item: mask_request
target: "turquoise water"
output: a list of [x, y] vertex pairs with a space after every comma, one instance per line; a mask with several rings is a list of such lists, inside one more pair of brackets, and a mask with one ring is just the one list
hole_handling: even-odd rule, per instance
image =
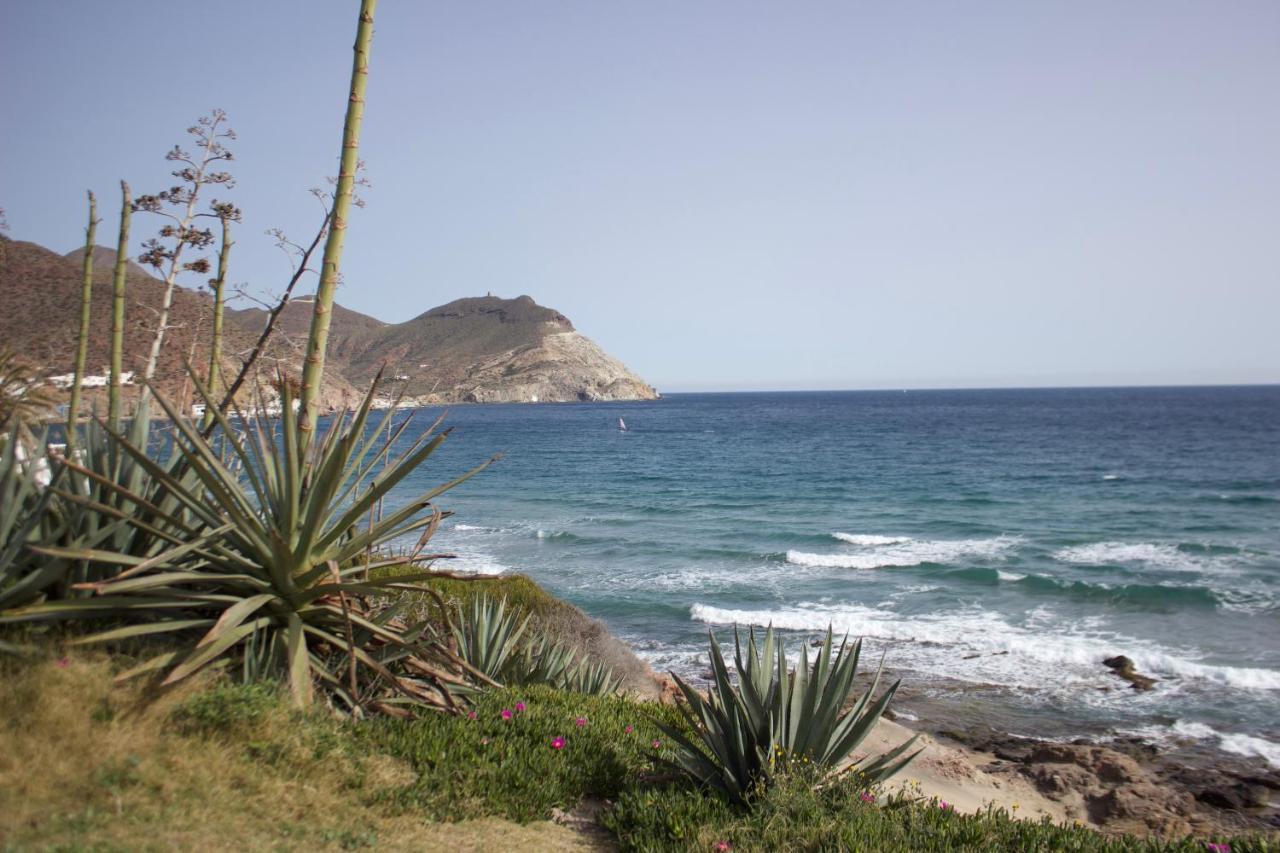
[[[1019, 733], [1051, 737], [1140, 735], [1169, 745], [1219, 749], [1280, 765], [1280, 387], [671, 395], [656, 403], [460, 406], [448, 415], [454, 434], [413, 485], [436, 483], [499, 450], [506, 458], [443, 500], [457, 515], [445, 523], [435, 545], [459, 554], [453, 568], [484, 572], [524, 572], [608, 625], [656, 666], [697, 678], [704, 670], [706, 631], [735, 624], [774, 625], [810, 638], [828, 626], [861, 637], [904, 684], [899, 710], [932, 726], [981, 721]], [[1135, 694], [1100, 664], [1113, 654], [1126, 654], [1160, 683], [1151, 693]], [[632, 430], [616, 430], [621, 415]]]

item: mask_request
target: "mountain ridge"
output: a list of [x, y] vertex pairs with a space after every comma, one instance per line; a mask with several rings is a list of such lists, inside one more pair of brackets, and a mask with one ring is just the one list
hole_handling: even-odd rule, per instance
[[[580, 332], [565, 315], [524, 295], [508, 299], [489, 295], [456, 299], [426, 310], [401, 323], [392, 323], [334, 304], [323, 396], [326, 405], [351, 405], [380, 371], [384, 377], [383, 391], [422, 405], [462, 402], [551, 402], [656, 399], [656, 390]], [[0, 340], [54, 375], [72, 370], [79, 317], [82, 246], [64, 254], [0, 235]], [[172, 318], [157, 374], [157, 385], [169, 395], [189, 394], [184, 364], [207, 365], [213, 300], [207, 292], [180, 287], [175, 290]], [[151, 340], [150, 328], [164, 283], [130, 260], [127, 275], [125, 370], [140, 368]], [[313, 297], [293, 299], [280, 314], [271, 344], [260, 363], [260, 380], [268, 384], [277, 369], [297, 376], [313, 310]], [[110, 341], [110, 283], [116, 251], [96, 245], [88, 373], [106, 368]], [[223, 372], [231, 375], [258, 337], [268, 316], [266, 309], [226, 307]]]

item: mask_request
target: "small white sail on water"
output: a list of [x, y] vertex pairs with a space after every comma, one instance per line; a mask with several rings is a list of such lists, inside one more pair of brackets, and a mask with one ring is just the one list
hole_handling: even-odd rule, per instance
[[623, 431], [624, 432], [629, 430], [624, 420], [619, 416], [618, 423], [618, 427], [619, 431]]

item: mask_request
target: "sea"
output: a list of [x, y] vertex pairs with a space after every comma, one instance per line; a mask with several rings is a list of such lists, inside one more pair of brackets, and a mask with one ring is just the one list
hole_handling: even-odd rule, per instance
[[[795, 653], [827, 630], [864, 641], [863, 664], [902, 682], [894, 704], [898, 718], [935, 731], [978, 725], [1048, 740], [1142, 738], [1169, 750], [1205, 751], [1280, 767], [1280, 386], [674, 394], [652, 402], [457, 406], [447, 412], [448, 442], [390, 500], [395, 504], [501, 452], [503, 459], [442, 497], [439, 506], [452, 511], [432, 546], [457, 555], [439, 567], [488, 574], [523, 573], [604, 623], [655, 667], [696, 681], [706, 677], [708, 637], [731, 644], [733, 626], [780, 629]], [[1101, 662], [1122, 654], [1158, 683], [1150, 692], [1135, 692]], [[395, 413], [426, 425], [442, 412], [434, 409]]]

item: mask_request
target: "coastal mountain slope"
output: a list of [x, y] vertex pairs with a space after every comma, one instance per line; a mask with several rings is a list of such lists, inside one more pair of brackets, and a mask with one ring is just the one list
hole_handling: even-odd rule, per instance
[[351, 359], [348, 375], [356, 381], [369, 379], [384, 362], [391, 375], [404, 378], [406, 393], [473, 402], [558, 401], [652, 399], [657, 396], [654, 389], [574, 328], [570, 320], [555, 310], [538, 305], [528, 295], [509, 300], [490, 296], [460, 299], [431, 310], [403, 324], [389, 327], [368, 348]]
[[[360, 351], [389, 324], [336, 304], [333, 309], [326, 362], [341, 371], [352, 354]], [[277, 320], [274, 332], [296, 348], [305, 344], [313, 316], [314, 297], [304, 296], [290, 301]], [[267, 319], [267, 311], [256, 308], [238, 309], [227, 307], [226, 314], [228, 321], [246, 329], [261, 330]]]
[[[55, 376], [73, 372], [79, 330], [83, 248], [62, 255], [33, 243], [0, 238], [0, 343]], [[154, 379], [159, 391], [174, 400], [190, 398], [192, 391], [186, 372], [186, 363], [207, 367], [212, 317], [212, 297], [207, 293], [180, 287], [174, 290], [169, 323]], [[123, 370], [140, 373], [149, 354], [164, 290], [163, 282], [132, 261], [127, 262]], [[116, 254], [111, 248], [94, 247], [93, 291], [86, 371], [89, 376], [105, 376], [110, 359], [113, 270]], [[240, 363], [237, 357], [249, 352], [261, 330], [230, 321], [225, 325], [222, 367], [223, 375], [233, 376]], [[258, 364], [264, 381], [270, 381], [278, 365], [288, 373], [296, 372], [292, 364], [300, 359], [283, 338], [268, 349]], [[354, 391], [340, 375], [326, 378], [321, 398], [330, 406], [352, 397]], [[141, 387], [136, 383], [126, 388], [126, 402], [137, 394]], [[89, 405], [97, 405], [97, 392], [89, 391]]]
[[[509, 299], [489, 296], [460, 299], [430, 310], [402, 324], [388, 324], [335, 305], [329, 362], [357, 387], [365, 387], [381, 369], [395, 390], [424, 404], [454, 402], [551, 402], [656, 399], [657, 391], [576, 329], [566, 316], [525, 296]], [[291, 334], [305, 335], [311, 312], [310, 302], [289, 305], [281, 317], [281, 326]], [[264, 311], [236, 312], [241, 322], [260, 322]]]
[[[421, 404], [461, 402], [537, 402], [654, 399], [657, 391], [579, 332], [565, 316], [524, 296], [509, 300], [488, 296], [456, 300], [396, 325], [336, 305], [334, 309], [323, 399], [326, 405], [352, 405], [381, 368], [386, 390]], [[62, 255], [35, 244], [0, 238], [0, 342], [54, 375], [72, 372], [79, 324], [82, 248]], [[208, 293], [179, 287], [175, 292], [171, 320], [156, 376], [161, 391], [173, 397], [190, 394], [184, 364], [207, 365], [213, 301]], [[164, 284], [136, 264], [128, 262], [124, 370], [139, 370], [146, 360]], [[277, 369], [298, 376], [313, 309], [310, 297], [292, 301], [280, 315], [273, 340], [259, 365], [262, 381], [270, 381]], [[89, 375], [104, 374], [109, 358], [113, 249], [94, 247], [94, 281], [88, 361]], [[226, 309], [223, 373], [232, 375], [263, 329], [268, 314], [264, 309]]]

